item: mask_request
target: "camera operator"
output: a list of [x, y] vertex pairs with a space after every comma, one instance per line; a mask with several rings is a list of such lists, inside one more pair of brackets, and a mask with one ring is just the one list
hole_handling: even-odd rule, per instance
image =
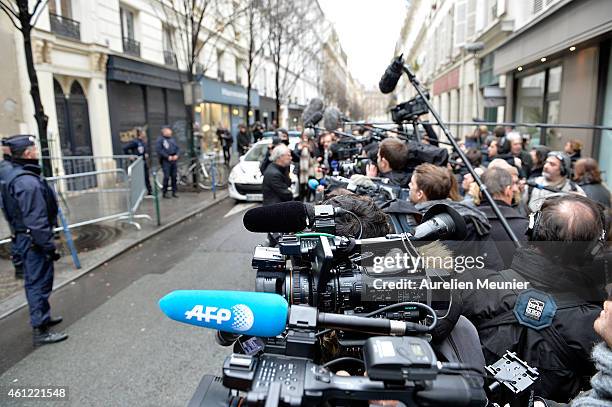
[[391, 233], [390, 221], [389, 216], [376, 206], [375, 202], [370, 197], [354, 194], [347, 191], [349, 193], [337, 194], [324, 201], [323, 204], [331, 205], [335, 207], [339, 207], [354, 213], [359, 219], [359, 221], [354, 217], [348, 214], [344, 214], [335, 218], [336, 235], [351, 237], [358, 237], [361, 228], [361, 238], [381, 237]]
[[585, 383], [584, 378], [593, 375], [593, 366], [589, 358], [592, 345], [598, 340], [592, 326], [600, 312], [601, 286], [596, 282], [600, 277], [593, 267], [593, 254], [605, 244], [604, 221], [603, 211], [593, 202], [576, 194], [548, 198], [537, 213], [532, 214], [528, 232], [532, 246], [518, 249], [515, 254], [510, 269], [498, 272], [485, 270], [467, 270], [461, 278], [476, 285], [478, 281], [498, 282], [528, 282], [527, 289], [471, 289], [462, 291], [462, 314], [472, 321], [478, 330], [487, 363], [494, 363], [509, 349], [531, 366], [538, 369], [540, 377], [535, 386], [536, 395], [561, 402], [566, 402], [578, 393]]
[[380, 143], [377, 158], [377, 164], [368, 164], [366, 168], [366, 174], [370, 177], [379, 177], [388, 179], [390, 185], [398, 186], [403, 188], [407, 187], [410, 181], [410, 174], [405, 171], [408, 161], [408, 146], [402, 141], [396, 138], [387, 138]]
[[534, 212], [542, 199], [556, 192], [572, 192], [584, 196], [585, 194], [581, 187], [569, 179], [571, 172], [571, 158], [566, 154], [559, 151], [554, 151], [549, 153], [546, 159], [541, 177], [535, 178], [533, 181], [537, 184], [549, 188], [547, 189], [542, 189], [531, 186], [525, 189], [524, 196], [522, 200], [527, 206], [528, 212]]
[[498, 270], [503, 268], [503, 263], [495, 246], [490, 239], [489, 233], [491, 226], [485, 215], [474, 206], [449, 199], [455, 182], [454, 176], [447, 168], [425, 163], [416, 167], [411, 179], [409, 187], [409, 199], [420, 213], [425, 213], [431, 206], [442, 203], [450, 206], [466, 219], [467, 229], [465, 237], [461, 240], [446, 242], [449, 248], [457, 254], [468, 256], [478, 256], [487, 253], [485, 260], [486, 267]]

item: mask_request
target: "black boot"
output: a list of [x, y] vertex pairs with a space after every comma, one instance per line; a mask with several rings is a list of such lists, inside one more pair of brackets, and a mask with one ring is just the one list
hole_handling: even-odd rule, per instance
[[172, 195], [172, 197], [177, 198], [178, 198], [178, 196], [176, 192], [173, 192]]
[[62, 333], [51, 332], [47, 326], [44, 327], [34, 328], [33, 335], [33, 346], [40, 346], [60, 342], [67, 339], [69, 335]]
[[56, 325], [62, 322], [63, 321], [63, 317], [59, 316], [55, 317], [50, 317], [46, 324], [47, 327], [51, 327]]

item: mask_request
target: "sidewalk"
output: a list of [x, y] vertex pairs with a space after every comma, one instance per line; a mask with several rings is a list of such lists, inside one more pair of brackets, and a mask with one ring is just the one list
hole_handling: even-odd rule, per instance
[[[134, 246], [170, 227], [218, 202], [222, 201], [228, 196], [227, 189], [217, 191], [216, 200], [210, 191], [197, 193], [193, 192], [184, 192], [179, 194], [179, 198], [165, 199], [160, 199], [161, 226], [157, 226], [154, 199], [144, 199], [137, 213], [149, 215], [152, 220], [141, 219], [137, 220], [141, 227], [140, 232], [133, 226], [113, 221], [99, 223], [94, 227], [90, 227], [86, 229], [78, 228], [71, 230], [76, 240], [79, 236], [86, 238], [85, 234], [95, 232], [94, 239], [99, 238], [105, 241], [104, 245], [93, 250], [85, 250], [78, 253], [81, 269], [75, 269], [69, 252], [64, 249], [60, 260], [55, 263], [55, 269], [54, 290], [87, 273]], [[9, 260], [0, 257], [0, 319], [27, 304], [23, 287], [23, 280], [15, 280], [13, 267]]]

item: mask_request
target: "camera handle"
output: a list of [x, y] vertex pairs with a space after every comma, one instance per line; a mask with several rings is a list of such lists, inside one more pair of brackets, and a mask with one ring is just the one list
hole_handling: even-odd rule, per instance
[[408, 65], [403, 64], [403, 71], [408, 76], [409, 80], [426, 105], [447, 138], [448, 139], [479, 187], [482, 193], [491, 206], [495, 214], [500, 221], [506, 232], [517, 248], [523, 247], [521, 244], [494, 200], [485, 185], [477, 174], [464, 152], [460, 148], [451, 132], [443, 122], [441, 118], [425, 94], [419, 81]]

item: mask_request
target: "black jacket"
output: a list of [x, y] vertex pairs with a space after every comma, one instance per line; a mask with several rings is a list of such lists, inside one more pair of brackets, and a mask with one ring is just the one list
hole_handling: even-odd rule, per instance
[[291, 185], [291, 181], [288, 172], [288, 168], [283, 168], [274, 163], [270, 163], [267, 167], [264, 173], [262, 188], [263, 198], [263, 205], [267, 205], [275, 203], [290, 201], [293, 199], [293, 195], [290, 189]]
[[585, 193], [587, 197], [601, 204], [606, 208], [610, 208], [610, 191], [601, 183], [581, 183], [583, 182], [577, 184], [582, 188]]
[[[477, 327], [487, 365], [496, 362], [508, 350], [515, 352], [531, 366], [538, 369], [540, 376], [534, 387], [536, 395], [564, 403], [575, 396], [594, 371], [590, 356], [591, 349], [600, 339], [593, 329], [593, 324], [602, 309], [599, 304], [589, 302], [594, 296], [594, 286], [584, 271], [553, 263], [531, 248], [522, 248], [516, 252], [511, 269], [500, 272], [485, 270], [468, 270], [459, 278], [464, 281], [471, 281], [476, 288], [477, 279], [499, 282], [516, 280], [530, 282], [529, 287], [551, 295], [558, 306], [550, 327], [538, 330], [519, 324], [514, 312], [517, 296], [524, 290], [500, 289], [471, 289], [461, 290], [462, 313]], [[523, 313], [525, 308], [517, 307], [518, 312]]]
[[251, 143], [251, 137], [249, 133], [245, 132], [238, 132], [237, 139], [239, 152], [242, 154], [246, 153], [246, 149], [247, 150]]
[[388, 172], [378, 174], [382, 178], [386, 178], [389, 180], [389, 184], [394, 186], [398, 186], [402, 188], [408, 188], [411, 176], [411, 173], [403, 171], [399, 171], [393, 170]]
[[[515, 251], [515, 246], [508, 235], [501, 222], [495, 214], [491, 206], [485, 199], [478, 208], [485, 214], [491, 225], [490, 238], [494, 241], [499, 253], [503, 260], [505, 268], [510, 267]], [[526, 231], [528, 226], [528, 219], [511, 206], [502, 201], [495, 200], [500, 210], [510, 226], [519, 241], [527, 241]]]

